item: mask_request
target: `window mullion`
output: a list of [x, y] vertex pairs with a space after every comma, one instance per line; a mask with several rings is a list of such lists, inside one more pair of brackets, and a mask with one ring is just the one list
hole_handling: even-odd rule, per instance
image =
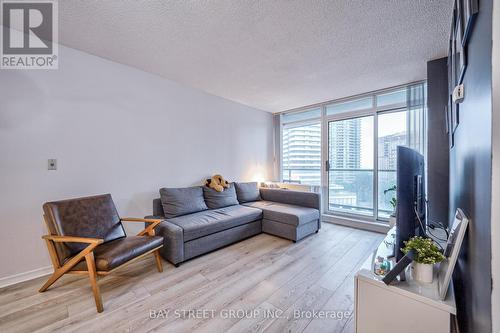
[[378, 189], [378, 148], [379, 150], [378, 143], [378, 114], [376, 111], [375, 101], [376, 97], [375, 95], [373, 96], [374, 102], [374, 108], [373, 135], [374, 135], [373, 139], [374, 145], [373, 150], [374, 158], [374, 162], [373, 169], [374, 167], [373, 176], [373, 203], [374, 211], [373, 209], [374, 216], [374, 220], [378, 219]]

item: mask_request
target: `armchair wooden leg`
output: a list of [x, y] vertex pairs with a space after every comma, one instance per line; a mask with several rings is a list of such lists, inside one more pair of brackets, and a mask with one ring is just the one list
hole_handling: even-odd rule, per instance
[[163, 271], [162, 263], [160, 255], [159, 250], [155, 250], [157, 251], [154, 251], [154, 255], [156, 260], [156, 264], [157, 268], [160, 273], [163, 272]]
[[96, 308], [97, 308], [97, 312], [101, 313], [103, 310], [102, 298], [101, 297], [99, 287], [97, 283], [97, 276], [94, 258], [94, 256], [92, 252], [84, 256], [85, 257], [88, 269], [90, 281], [95, 300]]
[[58, 268], [60, 269], [56, 269], [52, 275], [47, 281], [39, 290], [39, 292], [44, 292], [54, 283], [63, 275], [64, 275], [65, 271], [64, 272], [63, 268]]

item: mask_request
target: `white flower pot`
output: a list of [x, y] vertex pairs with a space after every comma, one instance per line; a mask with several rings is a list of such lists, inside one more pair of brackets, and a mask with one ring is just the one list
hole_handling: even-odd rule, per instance
[[391, 228], [395, 226], [396, 224], [396, 217], [395, 215], [391, 215], [389, 218], [389, 227]]
[[433, 281], [433, 265], [431, 264], [414, 263], [412, 273], [413, 279], [420, 282], [427, 283], [432, 283]]

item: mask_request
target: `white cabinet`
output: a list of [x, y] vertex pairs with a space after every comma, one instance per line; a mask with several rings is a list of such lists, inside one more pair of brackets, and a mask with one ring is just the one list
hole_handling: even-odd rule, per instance
[[450, 332], [451, 315], [455, 315], [456, 311], [454, 303], [449, 294], [445, 301], [430, 298], [421, 294], [416, 290], [412, 290], [406, 282], [401, 282], [405, 286], [388, 286], [373, 276], [370, 270], [360, 270], [355, 277], [355, 302], [356, 332], [361, 333], [395, 332], [416, 333], [446, 333]]
[[[383, 282], [379, 276], [373, 273], [373, 258], [370, 256], [355, 276], [355, 325], [357, 333], [399, 332], [412, 333], [447, 333], [451, 331], [451, 327], [455, 320], [456, 310], [453, 288], [451, 283], [444, 302], [439, 298], [437, 273], [435, 272], [434, 282], [430, 284], [423, 284], [412, 280], [408, 271], [406, 281], [401, 281], [396, 284], [388, 286]], [[385, 246], [383, 242], [375, 254], [379, 253]]]

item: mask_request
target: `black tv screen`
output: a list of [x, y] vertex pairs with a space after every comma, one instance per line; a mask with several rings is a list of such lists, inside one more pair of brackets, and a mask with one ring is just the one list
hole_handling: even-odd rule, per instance
[[396, 260], [399, 261], [404, 255], [400, 249], [405, 246], [403, 242], [408, 240], [415, 235], [425, 235], [425, 215], [424, 162], [424, 157], [416, 151], [407, 147], [401, 146], [397, 146], [397, 197], [396, 216], [397, 226], [396, 231], [395, 250]]

